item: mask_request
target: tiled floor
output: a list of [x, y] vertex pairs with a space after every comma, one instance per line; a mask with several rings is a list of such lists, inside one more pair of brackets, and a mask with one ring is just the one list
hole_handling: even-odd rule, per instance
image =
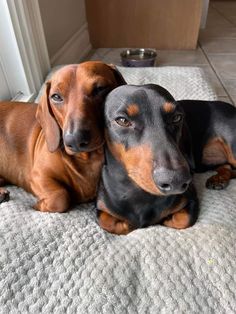
[[[219, 99], [227, 101], [236, 104], [236, 1], [210, 1], [209, 9], [206, 28], [200, 31], [199, 42], [198, 48], [193, 51], [158, 51], [158, 57], [157, 66], [169, 66], [173, 65], [178, 66], [198, 66], [203, 68], [208, 78], [215, 89]], [[112, 63], [120, 65], [120, 51], [124, 49], [113, 49], [101, 48], [94, 51], [90, 56], [90, 60], [102, 60], [105, 62]]]
[[205, 55], [217, 78], [221, 82], [222, 90], [218, 95], [223, 99], [226, 97], [236, 104], [236, 1], [211, 1], [210, 4], [206, 28], [200, 32], [199, 41], [199, 45]]

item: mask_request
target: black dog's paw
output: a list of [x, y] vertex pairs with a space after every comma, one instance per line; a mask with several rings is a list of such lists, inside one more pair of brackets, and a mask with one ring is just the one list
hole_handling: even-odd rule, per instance
[[6, 202], [9, 201], [10, 197], [10, 193], [7, 189], [3, 188], [0, 188], [0, 203]]
[[229, 180], [219, 175], [215, 175], [211, 177], [206, 181], [206, 186], [208, 189], [219, 190], [225, 189], [228, 185], [229, 184]]

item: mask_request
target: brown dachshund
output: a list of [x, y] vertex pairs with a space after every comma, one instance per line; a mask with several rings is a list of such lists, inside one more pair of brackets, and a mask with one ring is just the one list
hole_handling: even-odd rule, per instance
[[[46, 84], [45, 90], [38, 106], [34, 104], [15, 102], [0, 102], [0, 182], [1, 186], [7, 183], [16, 185], [35, 195], [38, 200], [34, 208], [44, 212], [66, 212], [72, 204], [92, 200], [95, 196], [103, 160], [103, 102], [107, 93], [114, 88], [125, 83], [120, 73], [114, 68], [101, 62], [91, 62], [82, 63], [78, 65], [69, 65], [58, 70]], [[1, 201], [8, 200], [8, 193], [1, 188]]]

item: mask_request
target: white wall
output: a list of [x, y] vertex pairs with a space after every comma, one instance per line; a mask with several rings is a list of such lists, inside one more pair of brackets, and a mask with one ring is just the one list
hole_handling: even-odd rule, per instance
[[209, 4], [209, 0], [203, 0], [202, 15], [201, 20], [201, 24], [200, 26], [202, 29], [205, 28], [207, 19]]
[[87, 26], [84, 0], [39, 0], [39, 5], [46, 39], [50, 60], [52, 65], [70, 63], [77, 63], [90, 51], [91, 47]]
[[0, 101], [3, 100], [7, 100], [11, 99], [11, 93], [7, 83], [7, 80], [3, 71], [1, 64], [0, 65]]

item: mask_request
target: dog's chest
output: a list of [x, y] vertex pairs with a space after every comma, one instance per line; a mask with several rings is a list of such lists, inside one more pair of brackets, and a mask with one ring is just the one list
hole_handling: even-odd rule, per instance
[[71, 189], [77, 201], [82, 202], [91, 200], [95, 198], [97, 190], [98, 184], [100, 178], [101, 170], [104, 158], [103, 159], [103, 154], [97, 153], [89, 153], [88, 156], [83, 156], [75, 159], [73, 158], [71, 163], [66, 163], [67, 182], [69, 189]]
[[160, 198], [158, 197], [151, 197], [151, 199], [146, 199], [145, 201], [145, 197], [141, 200], [135, 201], [131, 204], [129, 203], [127, 207], [128, 208], [127, 213], [128, 219], [130, 219], [139, 227], [145, 227], [159, 223], [162, 219], [162, 218], [166, 216], [168, 210], [173, 204], [175, 200], [175, 197]]

